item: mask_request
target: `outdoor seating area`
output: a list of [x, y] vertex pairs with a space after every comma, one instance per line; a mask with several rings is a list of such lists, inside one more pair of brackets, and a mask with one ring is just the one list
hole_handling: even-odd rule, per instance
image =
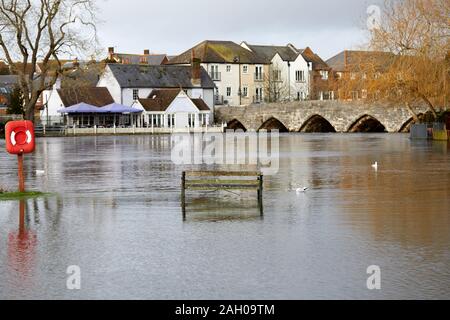
[[119, 128], [134, 127], [139, 127], [143, 125], [142, 120], [140, 116], [143, 111], [138, 109], [114, 103], [102, 107], [98, 107], [84, 103], [81, 103], [67, 108], [63, 108], [57, 111], [65, 117], [63, 123], [67, 126], [71, 127], [75, 126], [79, 128], [91, 128], [95, 127], [102, 128], [111, 128], [115, 127]]

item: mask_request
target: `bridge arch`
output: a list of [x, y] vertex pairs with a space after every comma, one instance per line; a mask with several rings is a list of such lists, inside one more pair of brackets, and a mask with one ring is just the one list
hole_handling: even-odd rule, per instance
[[238, 120], [236, 119], [231, 120], [233, 121], [228, 122], [227, 127], [227, 129], [232, 130], [243, 130], [245, 133], [247, 130], [243, 124]]
[[383, 125], [379, 120], [374, 117], [370, 115], [363, 115], [363, 116], [359, 118], [351, 125], [347, 131], [351, 133], [382, 133], [387, 132], [386, 126]]
[[312, 116], [307, 120], [305, 121], [300, 130], [300, 132], [309, 133], [334, 133], [337, 131], [336, 130], [330, 122], [323, 117], [317, 114]]
[[279, 120], [273, 117], [272, 117], [262, 124], [258, 131], [263, 130], [271, 131], [272, 130], [279, 130], [279, 132], [285, 133], [289, 132], [288, 128]]

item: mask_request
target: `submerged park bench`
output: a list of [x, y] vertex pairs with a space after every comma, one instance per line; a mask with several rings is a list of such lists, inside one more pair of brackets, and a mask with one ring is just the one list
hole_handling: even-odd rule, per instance
[[201, 191], [218, 191], [222, 190], [227, 191], [257, 191], [258, 205], [262, 215], [263, 209], [263, 175], [259, 172], [244, 172], [222, 171], [186, 171], [182, 173], [181, 189], [182, 187], [182, 194], [181, 198], [183, 211], [183, 215], [185, 216], [186, 202], [186, 191], [190, 190]]

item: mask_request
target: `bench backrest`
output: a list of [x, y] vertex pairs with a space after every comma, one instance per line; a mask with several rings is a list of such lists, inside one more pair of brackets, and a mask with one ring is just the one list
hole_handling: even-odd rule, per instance
[[242, 172], [220, 171], [190, 171], [186, 172], [183, 172], [182, 181], [182, 189], [199, 190], [257, 190], [262, 191], [263, 185], [263, 175], [259, 172]]

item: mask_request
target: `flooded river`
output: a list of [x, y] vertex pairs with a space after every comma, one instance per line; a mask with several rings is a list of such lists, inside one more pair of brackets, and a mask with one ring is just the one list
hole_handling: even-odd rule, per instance
[[[406, 135], [374, 134], [292, 135], [281, 135], [280, 148], [280, 168], [277, 175], [265, 177], [264, 214], [260, 214], [255, 195], [220, 192], [189, 196], [185, 219], [180, 204], [180, 176], [185, 168], [171, 163], [170, 136], [76, 137], [39, 139], [35, 154], [26, 156], [27, 188], [53, 193], [50, 197], [27, 200], [22, 205], [17, 201], [0, 202], [0, 299], [339, 299], [381, 299], [450, 298], [450, 153], [448, 143], [411, 142]], [[3, 140], [0, 145], [0, 186], [16, 189], [16, 158], [5, 153]], [[381, 267], [381, 290], [367, 290], [367, 268], [373, 265]], [[67, 290], [68, 266], [79, 266], [81, 271], [81, 290]], [[295, 189], [306, 186], [310, 188], [306, 193], [297, 194]], [[370, 165], [376, 161], [380, 164], [377, 172]], [[44, 170], [45, 174], [37, 175], [35, 170]]]

